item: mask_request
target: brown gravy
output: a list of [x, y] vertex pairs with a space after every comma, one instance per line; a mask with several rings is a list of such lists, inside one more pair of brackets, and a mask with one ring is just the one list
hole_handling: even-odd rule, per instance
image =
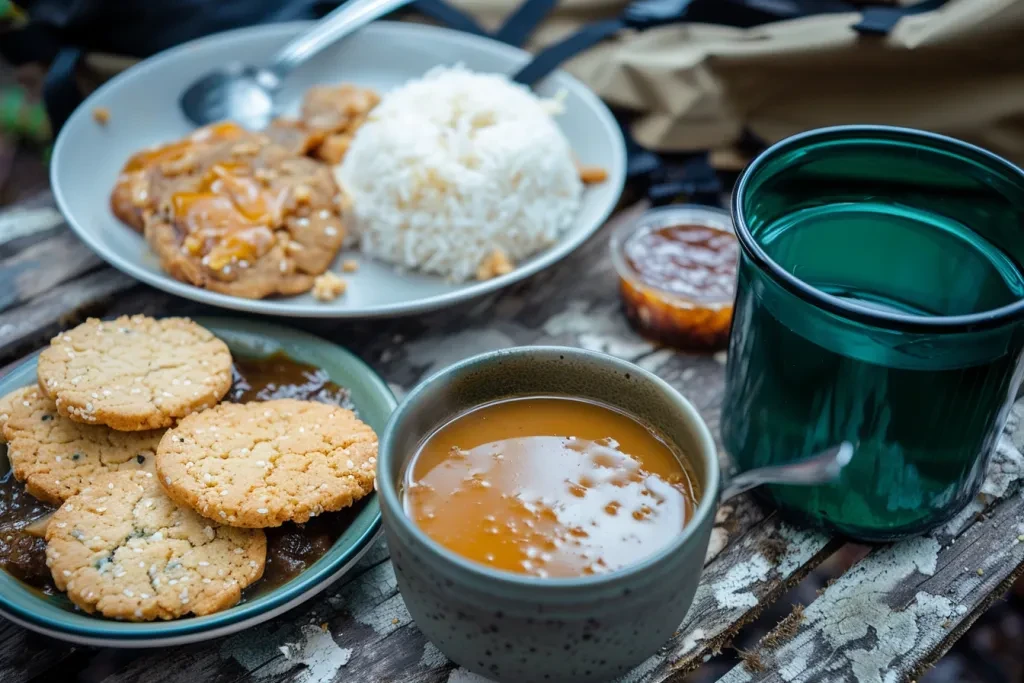
[[[33, 498], [11, 474], [4, 455], [0, 460], [0, 470], [8, 469], [0, 478], [0, 568], [46, 595], [59, 595], [45, 562], [45, 541], [25, 529], [31, 522], [51, 513], [55, 508]], [[234, 358], [234, 383], [225, 400], [240, 403], [285, 398], [321, 401], [352, 409], [348, 391], [330, 380], [326, 372], [319, 368], [292, 360], [282, 352], [262, 359]], [[264, 577], [245, 591], [243, 599], [250, 599], [290, 581], [326, 553], [363, 508], [365, 502], [361, 501], [351, 508], [317, 517], [302, 525], [288, 524], [267, 530], [268, 551]]]
[[6, 453], [0, 462], [6, 471], [0, 479], [0, 567], [16, 578], [48, 595], [61, 594], [54, 585], [48, 568], [45, 563], [45, 540], [28, 532], [25, 528], [33, 521], [50, 514], [55, 508], [34, 498], [24, 491], [23, 485], [15, 480], [7, 462]]
[[537, 396], [505, 400], [487, 404], [454, 418], [427, 438], [407, 471], [403, 487], [405, 511], [428, 535], [460, 556], [497, 569], [541, 577], [571, 577], [605, 573], [633, 563], [659, 550], [680, 533], [691, 516], [699, 494], [688, 469], [660, 437], [632, 417], [603, 405], [573, 398]]

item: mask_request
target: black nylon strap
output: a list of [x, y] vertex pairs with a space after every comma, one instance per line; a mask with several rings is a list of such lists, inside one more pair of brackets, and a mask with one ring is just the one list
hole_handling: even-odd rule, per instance
[[682, 195], [692, 201], [717, 204], [722, 190], [722, 184], [715, 169], [710, 166], [707, 152], [678, 158], [663, 159], [661, 165], [650, 174], [647, 195], [653, 204], [657, 205], [675, 201]]
[[531, 87], [555, 70], [568, 59], [613, 35], [626, 26], [622, 19], [613, 19], [590, 24], [562, 41], [554, 44], [543, 50], [526, 66], [515, 75], [513, 80]]
[[[689, 21], [740, 26], [750, 26], [808, 15], [854, 11], [855, 6], [841, 0], [636, 0], [627, 7], [621, 19], [603, 21], [583, 27], [578, 32], [547, 48], [515, 76], [515, 80], [526, 85], [537, 83], [575, 55], [593, 46], [627, 26], [640, 30], [660, 25]], [[925, 0], [914, 5], [903, 7], [869, 7], [863, 10], [861, 21], [853, 28], [864, 34], [886, 35], [903, 16], [935, 10], [945, 4], [946, 0]], [[541, 18], [540, 10], [549, 11], [557, 0], [526, 0], [498, 33], [498, 37], [506, 36], [520, 46]], [[527, 17], [535, 23], [527, 29]], [[523, 15], [523, 23], [518, 25], [519, 15]]]
[[450, 28], [477, 35], [488, 36], [487, 31], [482, 27], [469, 15], [442, 0], [417, 0], [413, 5], [419, 12], [430, 18], [442, 23]]
[[16, 29], [0, 32], [0, 55], [7, 61], [15, 66], [32, 62], [49, 63], [61, 49], [60, 39], [47, 27], [43, 25], [30, 23], [29, 25]]
[[77, 48], [62, 48], [52, 62], [43, 84], [43, 100], [50, 122], [52, 131], [58, 131], [82, 100], [76, 81], [76, 69], [83, 53]]
[[557, 4], [557, 0], [524, 0], [515, 11], [507, 19], [494, 36], [498, 40], [517, 47], [522, 47], [526, 42], [528, 38], [537, 27]]
[[908, 6], [876, 6], [868, 7], [863, 10], [861, 20], [853, 26], [854, 30], [864, 35], [888, 35], [900, 20], [907, 16], [932, 11], [938, 9], [944, 5], [947, 0], [926, 0], [917, 4]]

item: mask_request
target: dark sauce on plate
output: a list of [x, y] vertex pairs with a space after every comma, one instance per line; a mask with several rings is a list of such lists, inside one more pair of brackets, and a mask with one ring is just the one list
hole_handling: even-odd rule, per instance
[[[37, 500], [25, 492], [22, 484], [14, 479], [5, 452], [0, 455], [0, 544], [0, 568], [45, 595], [60, 596], [45, 562], [45, 543], [40, 532], [41, 524], [31, 525], [54, 511], [55, 507]], [[241, 403], [286, 398], [318, 401], [353, 409], [348, 390], [331, 381], [324, 370], [291, 359], [282, 352], [265, 358], [234, 358], [234, 383], [224, 400]], [[268, 542], [268, 554], [263, 578], [244, 591], [243, 600], [251, 599], [282, 585], [299, 575], [328, 551], [365, 505], [365, 499], [348, 509], [315, 517], [303, 525], [289, 523], [265, 530]]]
[[46, 517], [55, 510], [54, 506], [39, 501], [24, 491], [23, 485], [15, 480], [5, 454], [0, 459], [0, 468], [7, 470], [0, 478], [0, 567], [16, 578], [47, 595], [59, 595], [45, 561], [45, 541], [40, 535], [31, 533], [31, 523]]
[[366, 498], [351, 507], [337, 512], [324, 514], [313, 518], [304, 524], [287, 523], [279, 527], [265, 529], [267, 540], [267, 558], [263, 577], [243, 592], [243, 601], [257, 597], [289, 582], [326, 554], [365, 506]]
[[317, 401], [340, 406], [351, 410], [355, 408], [351, 403], [348, 390], [331, 381], [326, 371], [311, 365], [299, 363], [281, 352], [262, 359], [236, 358], [234, 364], [234, 383], [224, 400], [237, 403], [287, 398]]

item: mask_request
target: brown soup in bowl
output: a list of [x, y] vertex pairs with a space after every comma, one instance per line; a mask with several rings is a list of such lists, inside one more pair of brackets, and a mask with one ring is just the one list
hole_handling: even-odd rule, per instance
[[603, 574], [642, 560], [672, 542], [683, 531], [701, 497], [696, 478], [683, 458], [660, 435], [630, 415], [592, 400], [556, 396], [526, 396], [490, 402], [461, 414], [439, 427], [426, 438], [406, 470], [401, 493], [406, 513], [431, 538], [462, 557], [496, 569], [540, 577], [572, 577]]

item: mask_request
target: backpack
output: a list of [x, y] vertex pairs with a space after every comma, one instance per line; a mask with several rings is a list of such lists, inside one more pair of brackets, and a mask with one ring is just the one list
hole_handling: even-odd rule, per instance
[[[842, 0], [416, 0], [400, 18], [432, 21], [529, 49], [537, 57], [518, 76], [529, 85], [562, 66], [586, 83], [613, 107], [628, 136], [629, 174], [656, 203], [682, 194], [716, 203], [723, 184], [708, 159], [720, 170], [738, 171], [746, 159], [770, 143], [806, 129], [844, 123], [879, 123], [923, 128], [968, 140], [1024, 163], [1024, 63], [1019, 46], [1024, 30], [1024, 4], [1015, 0], [923, 0], [910, 4], [856, 4]], [[0, 36], [0, 53], [11, 62], [38, 61], [51, 64], [44, 90], [47, 111], [56, 129], [71, 112], [89, 85], [141, 58], [196, 37], [240, 26], [321, 16], [339, 3], [318, 0], [20, 0], [30, 19], [27, 24]]]

